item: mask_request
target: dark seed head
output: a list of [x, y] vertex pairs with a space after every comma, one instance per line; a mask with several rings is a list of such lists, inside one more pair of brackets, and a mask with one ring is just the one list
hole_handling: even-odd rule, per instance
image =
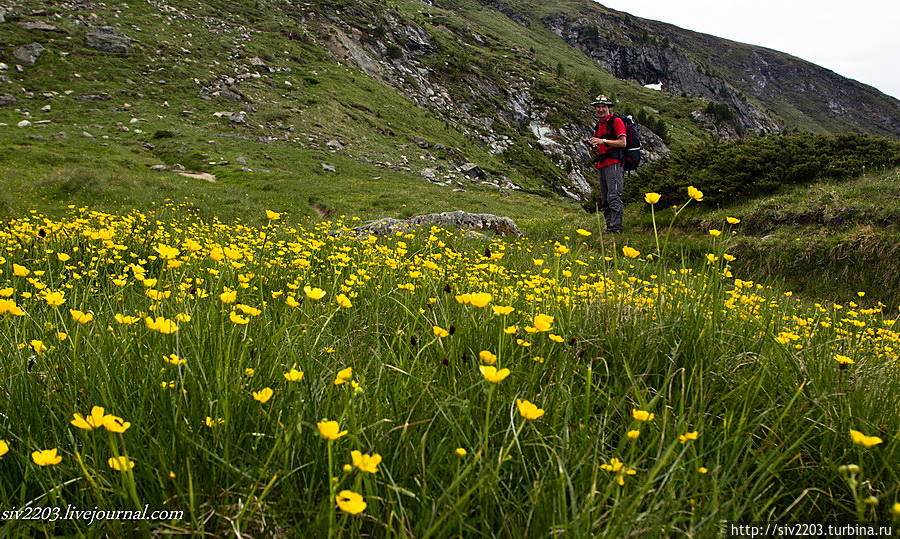
[[448, 331], [449, 335], [454, 335], [456, 330], [455, 325], [451, 324], [448, 329]]

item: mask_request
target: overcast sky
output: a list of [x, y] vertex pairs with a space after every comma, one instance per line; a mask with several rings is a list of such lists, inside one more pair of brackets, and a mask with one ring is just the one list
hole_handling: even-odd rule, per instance
[[756, 0], [752, 2], [741, 0], [599, 0], [602, 5], [640, 17], [670, 23], [680, 27], [737, 41], [766, 47], [790, 54], [831, 70], [841, 75], [869, 85], [896, 98], [900, 96], [900, 0]]

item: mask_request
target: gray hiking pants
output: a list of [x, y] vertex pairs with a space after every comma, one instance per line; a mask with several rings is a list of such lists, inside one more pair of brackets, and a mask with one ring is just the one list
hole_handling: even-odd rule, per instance
[[623, 165], [620, 163], [597, 169], [604, 217], [606, 222], [606, 227], [607, 231], [618, 232], [622, 232], [624, 209], [624, 203], [622, 199], [624, 184], [624, 174]]

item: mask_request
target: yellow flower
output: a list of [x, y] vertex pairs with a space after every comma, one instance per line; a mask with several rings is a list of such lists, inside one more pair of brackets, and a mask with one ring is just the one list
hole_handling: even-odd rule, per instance
[[521, 346], [526, 347], [530, 347], [532, 344], [528, 341], [521, 339], [517, 339], [516, 342]]
[[655, 204], [660, 200], [661, 196], [659, 193], [651, 192], [645, 194], [645, 201], [650, 204]]
[[687, 191], [689, 196], [696, 201], [702, 201], [704, 195], [701, 191], [693, 186], [688, 186]]
[[449, 336], [449, 332], [446, 330], [438, 326], [433, 326], [433, 332], [435, 336], [439, 338], [443, 338]]
[[295, 297], [292, 295], [288, 295], [285, 300], [285, 302], [288, 306], [292, 307], [296, 307], [300, 306], [301, 303], [297, 301]]
[[514, 325], [507, 327], [503, 330], [505, 334], [511, 335], [516, 333], [518, 330], [518, 326]]
[[513, 306], [502, 306], [492, 305], [491, 307], [495, 315], [507, 315], [511, 313], [515, 310]]
[[57, 455], [57, 449], [48, 449], [46, 450], [40, 450], [32, 452], [32, 458], [35, 464], [42, 466], [55, 465], [62, 461], [62, 457]]
[[502, 382], [510, 373], [510, 370], [506, 368], [501, 369], [498, 371], [495, 367], [482, 365], [478, 367], [487, 382], [496, 383]]
[[631, 258], [636, 258], [641, 255], [639, 251], [627, 245], [622, 247], [622, 251], [624, 256]]
[[318, 300], [325, 296], [326, 292], [321, 289], [308, 286], [304, 286], [304, 292], [308, 298], [314, 300]]
[[240, 316], [236, 311], [231, 311], [229, 315], [230, 321], [238, 325], [245, 325], [249, 323], [250, 319]]
[[455, 298], [458, 303], [463, 304], [469, 304], [471, 301], [471, 294], [467, 293], [464, 294], [456, 295], [455, 294]]
[[93, 320], [93, 313], [85, 313], [81, 311], [75, 310], [70, 309], [70, 313], [72, 317], [77, 323], [84, 324], [88, 323]]
[[349, 382], [353, 375], [353, 367], [348, 367], [343, 369], [338, 372], [334, 381], [334, 385], [341, 385]]
[[18, 306], [14, 300], [6, 299], [0, 299], [0, 314], [11, 314], [15, 316], [24, 316], [25, 312]]
[[60, 341], [64, 341], [65, 340], [68, 338], [68, 334], [64, 332], [58, 332], [57, 331], [56, 336]]
[[543, 314], [539, 314], [534, 316], [533, 321], [533, 325], [535, 329], [539, 332], [545, 332], [550, 330], [554, 321], [554, 317], [547, 315]]
[[736, 257], [728, 253], [724, 253], [723, 256], [724, 259], [729, 262], [736, 260]]
[[103, 425], [108, 431], [116, 433], [122, 433], [126, 431], [131, 425], [131, 423], [125, 421], [121, 418], [113, 415], [106, 415], [103, 419]]
[[544, 264], [544, 260], [542, 259], [533, 259], [533, 264], [536, 266], [541, 266]]
[[2, 458], [7, 452], [8, 454], [9, 448], [8, 443], [4, 440], [0, 440], [0, 458]]
[[53, 292], [46, 292], [43, 296], [44, 301], [49, 305], [53, 306], [57, 306], [61, 305], [66, 301], [65, 297], [63, 293], [58, 291]]
[[255, 369], [251, 368], [245, 368], [244, 374], [246, 375], [244, 376], [250, 377], [254, 376], [255, 372]]
[[282, 214], [267, 209], [265, 212], [268, 219], [271, 220], [278, 220], [280, 219]]
[[340, 431], [340, 427], [337, 421], [324, 421], [316, 423], [320, 436], [328, 440], [335, 440], [347, 434], [348, 430]]
[[584, 229], [578, 228], [580, 229], [576, 229], [576, 233], [582, 236], [584, 236], [586, 237], [591, 235], [592, 233], [591, 232]]
[[233, 290], [230, 290], [226, 288], [224, 292], [220, 294], [219, 298], [222, 303], [226, 304], [230, 304], [235, 302], [237, 297], [237, 292]]
[[109, 467], [117, 471], [125, 471], [130, 470], [135, 467], [135, 462], [129, 459], [125, 456], [120, 456], [116, 457], [109, 457], [108, 462]]
[[66, 253], [60, 252], [57, 253], [57, 259], [62, 262], [66, 262], [70, 260], [71, 256]]
[[80, 413], [73, 413], [73, 419], [70, 423], [79, 428], [86, 430], [93, 430], [104, 426], [105, 416], [104, 408], [97, 406], [93, 406], [90, 415], [85, 418]]
[[32, 349], [36, 354], [41, 355], [46, 352], [47, 348], [43, 342], [39, 340], [32, 340], [28, 343]]
[[884, 443], [882, 439], [876, 436], [868, 436], [859, 431], [854, 430], [850, 430], [850, 436], [852, 441], [856, 444], [861, 445], [866, 448], [869, 448], [879, 444]]
[[535, 420], [544, 415], [545, 411], [539, 408], [534, 404], [526, 400], [516, 399], [516, 402], [520, 415], [527, 420]]
[[618, 458], [612, 458], [609, 464], [604, 464], [600, 466], [601, 469], [616, 473], [616, 483], [620, 486], [624, 486], [624, 475], [636, 475], [636, 470], [628, 468]]
[[117, 323], [124, 324], [128, 324], [128, 325], [136, 323], [140, 318], [133, 316], [125, 316], [121, 314], [117, 313], [114, 317]]
[[336, 301], [340, 307], [345, 308], [351, 308], [353, 304], [350, 300], [346, 295], [342, 293], [336, 296]]
[[180, 250], [162, 243], [158, 243], [154, 249], [159, 255], [159, 257], [165, 260], [170, 260], [175, 258], [180, 254]]
[[482, 362], [488, 365], [492, 365], [496, 363], [497, 360], [497, 356], [491, 352], [487, 350], [483, 350], [479, 352], [479, 357]]
[[626, 436], [630, 439], [636, 439], [640, 436], [640, 431], [638, 430], [629, 430], [626, 434]]
[[855, 363], [855, 361], [849, 357], [848, 356], [840, 355], [835, 355], [834, 358], [838, 363], [838, 364], [842, 366], [847, 365], [851, 365]]
[[239, 310], [245, 314], [251, 316], [258, 316], [261, 314], [261, 310], [256, 308], [241, 304], [236, 304], [235, 309]]
[[492, 299], [492, 295], [488, 293], [471, 293], [470, 296], [470, 304], [476, 307], [485, 307], [490, 303]]
[[378, 472], [378, 465], [382, 462], [382, 457], [378, 454], [366, 455], [354, 450], [351, 454], [352, 461], [354, 466], [362, 471], [374, 474]]
[[726, 217], [726, 221], [730, 224], [735, 225], [733, 224], [737, 224], [741, 222], [741, 220], [737, 218], [728, 216], [730, 217]]
[[23, 277], [27, 276], [30, 272], [26, 267], [13, 263], [13, 274], [16, 276]]
[[167, 363], [177, 366], [184, 364], [186, 360], [173, 353], [167, 356], [163, 356], [163, 360]]
[[467, 455], [467, 450], [461, 447], [455, 449], [456, 456], [463, 457]]
[[549, 339], [555, 342], [560, 343], [564, 342], [565, 339], [561, 336], [550, 333], [551, 334], [548, 334]]
[[693, 431], [679, 436], [679, 441], [682, 445], [688, 441], [692, 441], [697, 440], [699, 435], [698, 431]]
[[285, 379], [291, 382], [299, 382], [303, 379], [304, 373], [303, 371], [299, 371], [293, 367], [288, 373], [284, 373]]
[[700, 466], [702, 467], [698, 467], [697, 471], [701, 474], [705, 474], [708, 472], [708, 468], [704, 467]]
[[722, 231], [717, 229], [711, 229], [708, 231], [711, 236], [715, 237], [719, 237], [722, 233]]
[[172, 334], [178, 330], [178, 326], [174, 321], [161, 317], [145, 317], [145, 324], [148, 329], [164, 334]]
[[707, 261], [711, 264], [716, 262], [717, 260], [718, 262], [718, 258], [715, 254], [711, 253], [707, 253], [706, 256]]
[[261, 390], [257, 392], [251, 392], [254, 399], [261, 403], [266, 403], [273, 395], [273, 391], [270, 387], [266, 387]]
[[355, 515], [364, 511], [367, 506], [361, 495], [358, 494], [349, 490], [342, 490], [336, 497], [336, 502], [341, 510], [347, 513]]
[[205, 425], [210, 428], [212, 428], [225, 422], [226, 421], [222, 418], [213, 419], [212, 417], [208, 416], [205, 419]]
[[645, 411], [634, 409], [632, 412], [633, 419], [644, 422], [653, 420], [655, 418], [655, 414]]

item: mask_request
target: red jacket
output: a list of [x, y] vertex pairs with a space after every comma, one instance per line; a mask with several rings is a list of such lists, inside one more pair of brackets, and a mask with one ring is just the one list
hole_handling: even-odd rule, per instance
[[[616, 140], [622, 136], [626, 136], [626, 129], [623, 121], [618, 117], [613, 120], [613, 133], [607, 132], [607, 128], [611, 114], [597, 122], [595, 130], [594, 137], [612, 140]], [[605, 158], [604, 154], [617, 149], [601, 144], [595, 147], [595, 151], [598, 155], [595, 164], [595, 168], [602, 168], [614, 164], [620, 163], [620, 159], [610, 158]]]

